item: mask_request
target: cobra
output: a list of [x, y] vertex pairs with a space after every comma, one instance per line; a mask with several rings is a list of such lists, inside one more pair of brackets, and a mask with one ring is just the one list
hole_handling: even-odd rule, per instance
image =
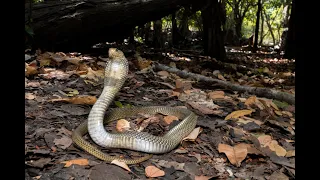
[[[116, 159], [124, 162], [128, 164], [134, 164], [139, 163], [148, 159], [154, 154], [159, 154], [168, 152], [175, 148], [182, 140], [185, 137], [195, 128], [197, 120], [197, 116], [191, 111], [187, 109], [163, 106], [136, 107], [130, 108], [117, 108], [110, 110], [107, 114], [108, 107], [113, 100], [117, 93], [122, 87], [128, 74], [128, 62], [123, 53], [123, 52], [115, 48], [110, 48], [108, 52], [109, 54], [109, 60], [106, 65], [105, 72], [104, 87], [102, 93], [93, 106], [86, 121], [81, 124], [73, 131], [72, 138], [73, 142], [87, 152], [104, 161], [110, 162]], [[166, 115], [173, 115], [183, 120], [181, 122], [170, 130], [163, 136], [155, 136], [145, 132], [140, 132], [130, 131], [122, 133], [112, 133], [105, 131], [104, 124], [123, 118], [137, 114], [138, 113], [154, 114], [159, 113]], [[100, 146], [108, 148], [122, 148], [144, 152], [149, 154], [140, 158], [134, 159], [126, 159], [115, 156], [107, 155], [84, 139], [83, 136], [88, 132], [93, 141]]]

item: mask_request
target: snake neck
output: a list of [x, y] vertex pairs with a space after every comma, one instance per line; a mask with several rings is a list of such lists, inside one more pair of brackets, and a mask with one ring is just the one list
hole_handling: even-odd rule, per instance
[[102, 92], [100, 96], [96, 102], [93, 106], [89, 114], [88, 119], [88, 131], [93, 141], [97, 144], [104, 147], [108, 146], [108, 142], [112, 139], [112, 134], [108, 133], [105, 129], [103, 123], [104, 115], [110, 104], [113, 100], [116, 95], [116, 93], [120, 90], [124, 83], [126, 79], [128, 72], [128, 63], [126, 58], [117, 58], [119, 59], [114, 59], [108, 62], [106, 66], [105, 73], [104, 87]]

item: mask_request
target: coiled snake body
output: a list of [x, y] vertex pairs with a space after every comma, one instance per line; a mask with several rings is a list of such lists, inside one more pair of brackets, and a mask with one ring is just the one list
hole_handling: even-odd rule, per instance
[[[111, 148], [122, 148], [145, 152], [148, 153], [165, 153], [175, 148], [185, 136], [186, 136], [195, 128], [197, 120], [197, 116], [192, 112], [186, 109], [162, 106], [139, 107], [129, 108], [117, 108], [110, 111], [105, 115], [106, 111], [116, 94], [121, 88], [125, 81], [128, 71], [128, 62], [124, 55], [121, 51], [114, 48], [109, 48], [109, 60], [106, 65], [105, 72], [104, 87], [100, 96], [92, 108], [89, 114], [88, 120], [84, 122], [74, 130], [72, 136], [73, 142], [89, 153], [100, 159], [109, 162], [115, 159], [122, 161], [128, 164], [133, 164], [141, 162], [150, 158], [153, 155], [149, 155], [136, 159], [124, 159], [114, 156], [107, 155], [85, 140], [82, 137], [88, 132], [94, 142], [101, 146]], [[123, 133], [117, 133], [113, 134], [105, 131], [104, 124], [118, 119], [137, 114], [138, 113], [144, 113], [153, 114], [160, 113], [166, 115], [173, 115], [183, 120], [169, 131], [163, 136], [156, 136], [143, 132], [136, 132], [130, 131]]]

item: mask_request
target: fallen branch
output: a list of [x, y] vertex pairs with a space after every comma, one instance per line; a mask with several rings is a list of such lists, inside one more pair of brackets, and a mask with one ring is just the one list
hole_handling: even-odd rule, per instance
[[252, 94], [262, 97], [279, 100], [280, 101], [284, 101], [290, 104], [295, 104], [295, 96], [291, 94], [284, 92], [279, 91], [268, 88], [255, 87], [236, 85], [238, 84], [233, 84], [229, 82], [220, 80], [219, 79], [215, 79], [201, 75], [184, 71], [179, 70], [179, 69], [166, 66], [161, 64], [155, 63], [155, 69], [158, 70], [163, 70], [169, 72], [174, 73], [183, 78], [192, 78], [195, 80], [207, 82], [212, 82], [217, 83], [217, 85], [230, 89], [234, 91], [243, 92], [241, 93], [246, 92]]

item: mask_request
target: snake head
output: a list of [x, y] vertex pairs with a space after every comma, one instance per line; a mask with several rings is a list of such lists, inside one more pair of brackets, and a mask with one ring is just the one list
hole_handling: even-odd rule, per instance
[[125, 58], [124, 53], [120, 50], [119, 50], [116, 48], [109, 48], [108, 54], [110, 59]]

